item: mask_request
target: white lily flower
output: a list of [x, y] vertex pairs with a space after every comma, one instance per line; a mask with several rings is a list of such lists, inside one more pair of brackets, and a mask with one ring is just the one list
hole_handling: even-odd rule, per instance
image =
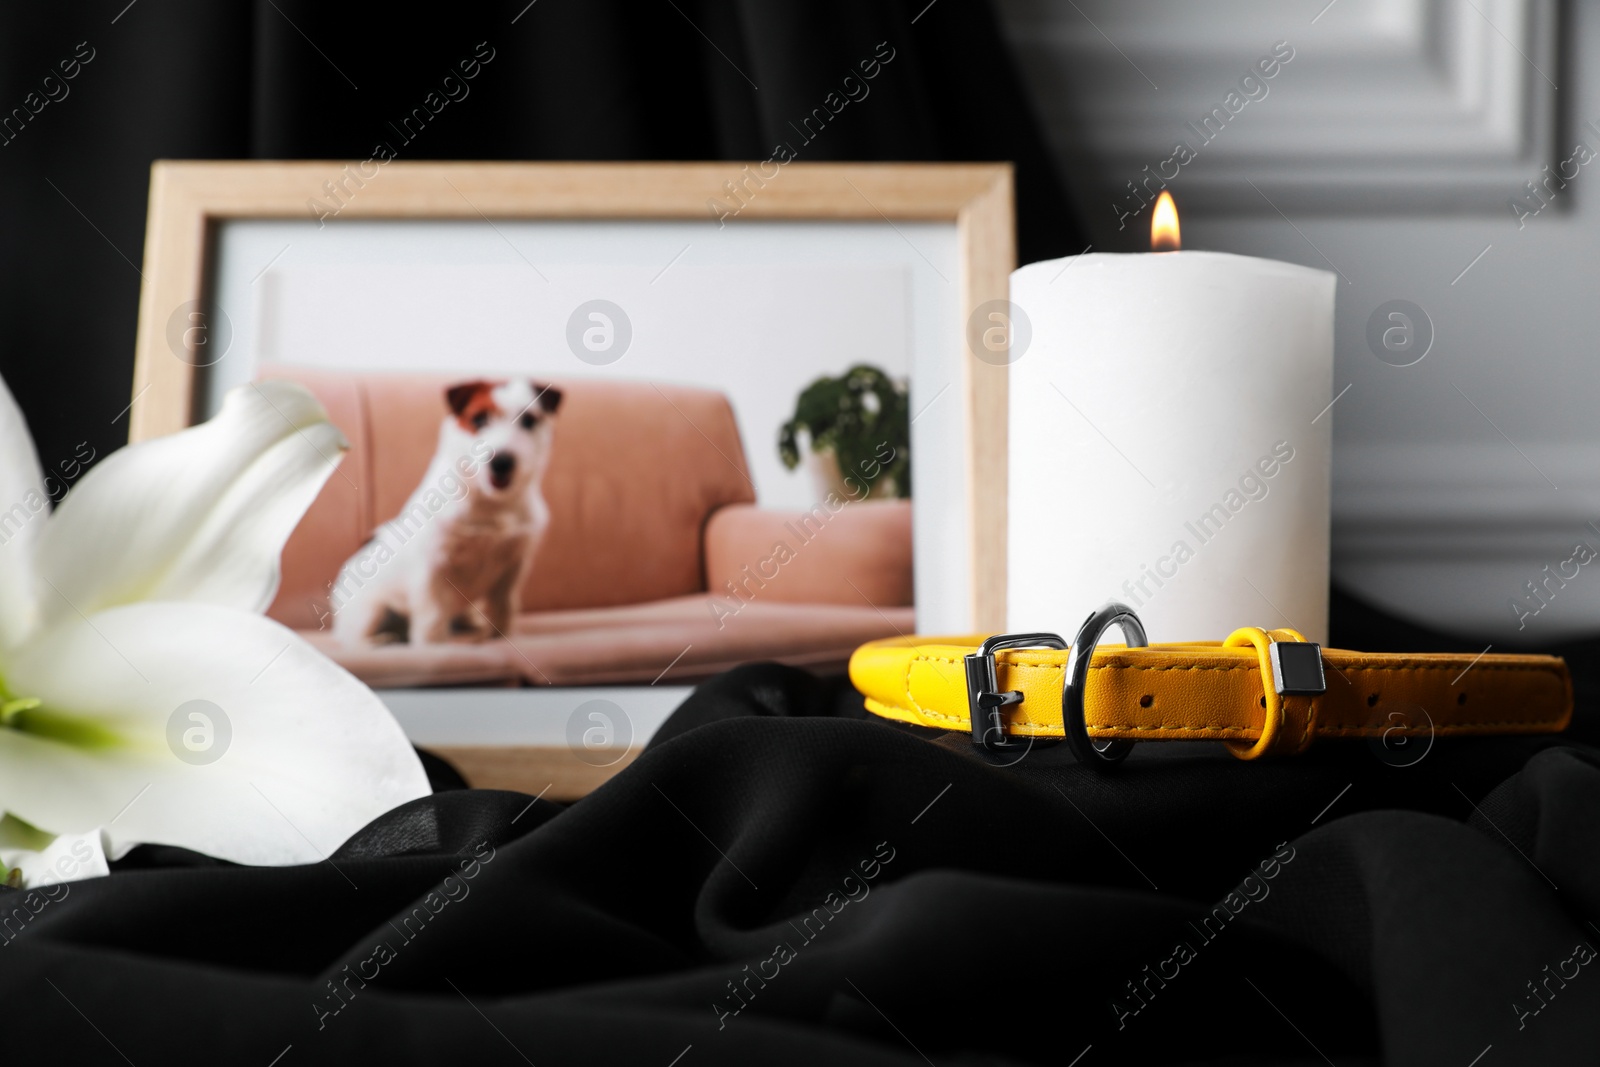
[[177, 845], [243, 864], [284, 865], [323, 860], [359, 828], [393, 807], [430, 792], [421, 764], [394, 718], [371, 690], [285, 627], [260, 615], [275, 594], [282, 546], [348, 446], [313, 396], [295, 384], [265, 381], [233, 390], [214, 419], [184, 432], [121, 449], [90, 469], [51, 514], [39, 463], [21, 413], [0, 381], [0, 813], [0, 865], [19, 869], [25, 884], [40, 884], [105, 872], [103, 854], [115, 860], [140, 843]]

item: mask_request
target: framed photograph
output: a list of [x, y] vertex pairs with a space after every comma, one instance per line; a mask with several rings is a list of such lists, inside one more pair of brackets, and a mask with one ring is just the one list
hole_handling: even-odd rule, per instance
[[1006, 373], [1004, 303], [1015, 254], [1010, 167], [1002, 165], [404, 163], [160, 162], [153, 167], [131, 420], [134, 441], [173, 432], [210, 416], [228, 391], [264, 379], [291, 379], [315, 392], [352, 446], [284, 550], [282, 586], [270, 612], [381, 692], [415, 741], [450, 757], [474, 782], [577, 796], [625, 762], [693, 682], [742, 662], [769, 660], [837, 671], [860, 642], [897, 633], [998, 631], [1005, 620]]

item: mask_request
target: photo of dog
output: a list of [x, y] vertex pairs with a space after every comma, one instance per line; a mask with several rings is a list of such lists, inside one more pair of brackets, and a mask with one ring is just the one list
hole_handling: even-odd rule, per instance
[[[550, 455], [561, 391], [526, 378], [500, 381], [473, 380], [447, 387], [436, 449], [427, 472], [398, 515], [379, 528], [371, 541], [345, 563], [333, 588], [349, 594], [334, 616], [334, 637], [349, 648], [404, 642], [419, 646], [505, 637], [518, 613], [520, 590], [550, 521], [550, 510], [541, 490]], [[374, 567], [374, 549], [387, 546]]]
[[[340, 463], [285, 544], [269, 617], [293, 630], [376, 691], [626, 687], [699, 681], [746, 661], [768, 660], [837, 675], [862, 643], [915, 629], [918, 609], [912, 513], [908, 389], [919, 327], [903, 269], [878, 263], [822, 269], [806, 253], [792, 263], [679, 265], [651, 285], [680, 242], [649, 270], [587, 268], [535, 288], [488, 243], [470, 272], [419, 264], [378, 275], [276, 265], [275, 314], [295, 327], [254, 352], [256, 378], [297, 383], [311, 392], [346, 440]], [[704, 328], [736, 303], [729, 334]], [[889, 230], [883, 254], [904, 259], [905, 245]], [[586, 238], [569, 251], [575, 264], [594, 253]], [[936, 305], [937, 278], [916, 283]], [[264, 247], [252, 274], [284, 247]], [[954, 525], [931, 542], [955, 546]]]

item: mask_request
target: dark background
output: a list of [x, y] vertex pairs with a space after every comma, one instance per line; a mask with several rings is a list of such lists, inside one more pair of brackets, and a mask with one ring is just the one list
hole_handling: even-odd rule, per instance
[[[86, 41], [93, 52], [61, 101], [47, 104], [0, 153], [0, 321], [5, 324], [0, 370], [27, 415], [46, 468], [87, 439], [100, 456], [126, 441], [134, 342], [150, 164], [157, 159], [368, 159], [380, 140], [395, 145], [401, 159], [566, 160], [764, 160], [778, 142], [796, 140], [787, 123], [807, 114], [884, 41], [896, 52], [860, 103], [847, 106], [801, 153], [807, 161], [1016, 161], [1022, 262], [1081, 251], [1077, 230], [988, 7], [970, 0], [939, 0], [917, 18], [925, 4], [746, 0], [550, 0], [420, 5], [263, 0], [97, 0], [60, 6], [9, 4], [0, 9], [0, 116], [15, 108]], [[410, 144], [402, 145], [392, 129], [485, 41], [493, 53], [464, 98], [446, 105]]]

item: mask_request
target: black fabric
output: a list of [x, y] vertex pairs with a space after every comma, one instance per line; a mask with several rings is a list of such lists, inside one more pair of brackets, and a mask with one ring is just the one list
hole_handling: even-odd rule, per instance
[[[398, 159], [589, 160], [767, 160], [785, 143], [800, 161], [1015, 160], [1021, 262], [1078, 252], [1084, 247], [989, 9], [977, 0], [669, 0], [550, 0], [420, 5], [268, 0], [88, 0], [74, 4], [0, 6], [0, 120], [16, 107], [39, 110], [8, 132], [0, 122], [0, 371], [27, 414], [46, 468], [74, 476], [85, 455], [102, 456], [125, 441], [150, 163], [159, 158], [370, 159], [384, 146]], [[819, 107], [831, 118], [806, 134], [804, 119]], [[66, 82], [58, 65], [75, 59], [91, 55]], [[878, 63], [875, 78], [861, 82], [861, 62]], [[463, 60], [476, 76], [461, 80]]]
[[866, 718], [845, 682], [757, 664], [704, 684], [630, 768], [569, 809], [514, 793], [454, 790], [408, 805], [376, 821], [320, 866], [264, 870], [217, 866], [173, 850], [121, 864], [110, 878], [77, 883], [25, 920], [26, 893], [0, 894], [10, 914], [0, 970], [6, 1053], [22, 1061], [71, 1052], [71, 1063], [540, 1063], [1074, 1063], [1471, 1064], [1591, 1064], [1600, 1045], [1600, 964], [1579, 960], [1600, 944], [1600, 753], [1551, 737], [1439, 741], [1412, 767], [1376, 758], [1365, 743], [1319, 742], [1307, 757], [1246, 766], [1212, 746], [1145, 745], [1113, 776], [1074, 764], [1062, 749], [1037, 750], [1013, 766], [991, 765], [958, 735], [924, 733]]

